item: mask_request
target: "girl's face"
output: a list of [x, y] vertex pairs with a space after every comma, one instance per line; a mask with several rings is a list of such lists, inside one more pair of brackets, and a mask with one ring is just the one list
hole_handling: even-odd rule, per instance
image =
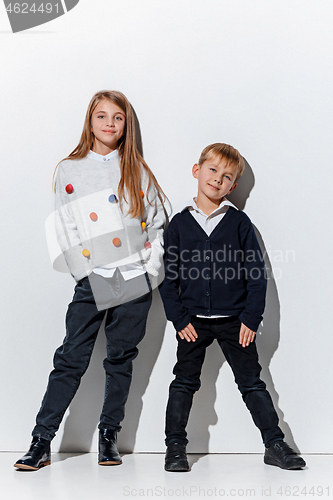
[[126, 121], [125, 114], [121, 108], [107, 99], [103, 99], [98, 103], [91, 116], [91, 129], [94, 136], [94, 141], [92, 149], [95, 152], [102, 155], [106, 155], [117, 148], [120, 140], [123, 135]]

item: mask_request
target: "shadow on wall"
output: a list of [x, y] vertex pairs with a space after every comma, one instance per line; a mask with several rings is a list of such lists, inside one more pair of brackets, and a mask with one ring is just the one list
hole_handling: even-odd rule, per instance
[[[119, 449], [123, 452], [130, 452], [134, 451], [136, 434], [143, 406], [143, 396], [149, 383], [150, 376], [160, 352], [166, 327], [166, 319], [162, 302], [158, 289], [155, 289], [153, 293], [153, 302], [148, 317], [146, 335], [139, 345], [139, 357], [134, 361], [133, 378], [129, 395], [125, 410], [125, 418], [122, 425], [122, 430], [118, 436]], [[160, 432], [163, 433], [163, 428]]]
[[[269, 367], [272, 358], [278, 347], [280, 336], [280, 305], [276, 285], [272, 271], [272, 267], [267, 254], [262, 238], [257, 228], [255, 229], [260, 246], [265, 257], [265, 262], [269, 278], [266, 299], [266, 305], [263, 322], [260, 326], [256, 336], [256, 340], [260, 361], [262, 368], [261, 377], [265, 382], [279, 417], [279, 425], [285, 434], [285, 438], [289, 445], [298, 450], [289, 426], [285, 421], [283, 412], [279, 407], [279, 395], [275, 389]], [[216, 382], [221, 368], [226, 361], [218, 345], [215, 341], [207, 351], [201, 378], [202, 384], [201, 389], [195, 394], [192, 411], [187, 430], [189, 439], [188, 451], [192, 452], [209, 453], [209, 443], [210, 437], [209, 426], [218, 424], [218, 416], [215, 411], [214, 407], [216, 399]], [[227, 197], [238, 209], [243, 210], [254, 186], [255, 180], [252, 169], [245, 159], [245, 171], [238, 184], [237, 188]], [[234, 390], [238, 390], [236, 384]]]

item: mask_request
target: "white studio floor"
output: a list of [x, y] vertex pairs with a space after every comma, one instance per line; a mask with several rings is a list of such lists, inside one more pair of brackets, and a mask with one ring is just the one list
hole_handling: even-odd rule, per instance
[[191, 471], [187, 473], [170, 473], [164, 471], [164, 454], [152, 454], [136, 453], [123, 455], [123, 465], [104, 467], [97, 465], [97, 453], [76, 454], [52, 453], [52, 464], [36, 472], [18, 471], [13, 467], [14, 462], [20, 457], [20, 453], [5, 452], [0, 454], [0, 500], [98, 500], [137, 498], [189, 498], [193, 499], [230, 497], [239, 498], [265, 498], [282, 499], [287, 497], [309, 499], [333, 497], [333, 455], [303, 455], [308, 467], [298, 471], [286, 471], [275, 467], [264, 465], [262, 454], [228, 454], [188, 455]]

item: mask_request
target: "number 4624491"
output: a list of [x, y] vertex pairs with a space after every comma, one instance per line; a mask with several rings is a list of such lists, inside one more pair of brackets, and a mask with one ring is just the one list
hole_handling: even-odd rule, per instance
[[26, 13], [44, 13], [48, 14], [52, 13], [53, 9], [54, 9], [56, 13], [59, 13], [59, 4], [57, 3], [53, 5], [52, 3], [43, 3], [39, 4], [34, 3], [30, 6], [26, 3], [21, 3], [17, 2], [15, 3], [9, 3], [6, 9], [9, 13], [23, 14]]
[[329, 487], [324, 487], [320, 486], [314, 487], [300, 487], [296, 486], [290, 487], [291, 486], [281, 487], [277, 490], [276, 494], [282, 497], [289, 496], [296, 497], [294, 496], [303, 497], [310, 496], [308, 497], [326, 496], [330, 495]]

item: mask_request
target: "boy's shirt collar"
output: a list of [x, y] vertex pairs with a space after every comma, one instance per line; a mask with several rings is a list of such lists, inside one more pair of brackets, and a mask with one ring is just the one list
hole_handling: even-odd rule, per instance
[[210, 215], [205, 214], [197, 205], [196, 203], [197, 199], [195, 196], [184, 208], [184, 210], [187, 209], [190, 211], [194, 210], [195, 211], [203, 216], [208, 219], [212, 219], [214, 217], [226, 212], [230, 206], [237, 210], [239, 209], [232, 203], [227, 199], [223, 200], [220, 204], [218, 208], [213, 211]]
[[115, 150], [104, 156], [105, 155], [101, 155], [91, 150], [89, 152], [87, 156], [91, 159], [98, 161], [105, 162], [119, 159], [119, 154], [117, 149]]

